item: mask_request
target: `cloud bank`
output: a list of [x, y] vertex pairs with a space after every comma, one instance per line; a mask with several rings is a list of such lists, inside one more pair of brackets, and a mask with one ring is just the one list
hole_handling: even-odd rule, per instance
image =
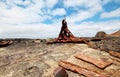
[[68, 26], [75, 36], [80, 37], [94, 36], [95, 35], [97, 31], [106, 31], [107, 33], [111, 33], [120, 29], [120, 5], [119, 0], [90, 0], [92, 1], [86, 0], [0, 0], [0, 38], [46, 38], [57, 37], [61, 27], [61, 22], [64, 17], [64, 15], [66, 16], [68, 24]]

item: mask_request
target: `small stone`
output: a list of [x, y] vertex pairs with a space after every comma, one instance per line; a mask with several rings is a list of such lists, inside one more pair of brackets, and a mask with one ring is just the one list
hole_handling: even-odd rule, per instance
[[54, 77], [68, 77], [68, 75], [64, 68], [63, 67], [59, 67], [55, 69], [54, 73]]

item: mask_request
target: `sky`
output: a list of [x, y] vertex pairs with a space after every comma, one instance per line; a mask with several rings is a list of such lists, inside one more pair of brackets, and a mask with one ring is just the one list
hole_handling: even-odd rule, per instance
[[61, 22], [66, 16], [66, 20], [68, 24], [68, 27], [73, 34], [77, 37], [90, 37], [95, 36], [95, 34], [99, 31], [104, 31], [109, 34], [114, 32], [118, 30], [120, 30], [120, 0], [0, 0], [0, 38], [51, 38], [58, 37], [61, 27], [62, 26]]

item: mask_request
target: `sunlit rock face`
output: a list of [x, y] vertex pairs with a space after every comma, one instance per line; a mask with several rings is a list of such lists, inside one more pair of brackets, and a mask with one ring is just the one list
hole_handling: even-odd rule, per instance
[[115, 32], [110, 35], [111, 36], [120, 37], [120, 30], [119, 30]]

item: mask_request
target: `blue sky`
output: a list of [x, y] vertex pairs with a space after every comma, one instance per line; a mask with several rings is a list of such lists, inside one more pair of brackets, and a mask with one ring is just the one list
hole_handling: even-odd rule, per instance
[[57, 37], [59, 33], [61, 26], [61, 22], [65, 14], [68, 25], [68, 26], [71, 31], [74, 35], [78, 37], [93, 36], [99, 31], [104, 31], [108, 33], [109, 34], [115, 31], [120, 30], [120, 0], [0, 0], [0, 38], [42, 38]]

